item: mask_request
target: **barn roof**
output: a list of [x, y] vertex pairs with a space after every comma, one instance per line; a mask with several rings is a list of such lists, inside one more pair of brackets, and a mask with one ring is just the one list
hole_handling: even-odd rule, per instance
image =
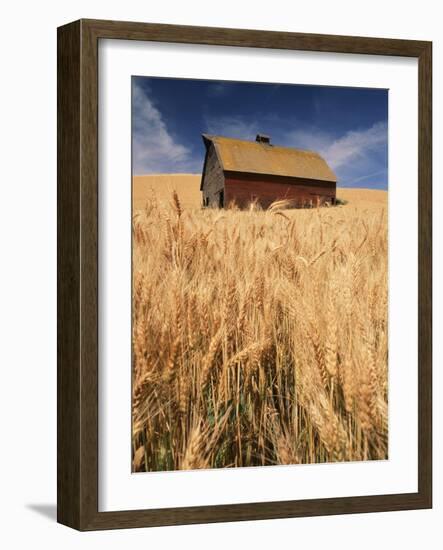
[[243, 140], [220, 136], [215, 136], [203, 134], [203, 139], [207, 148], [213, 143], [224, 171], [255, 173], [263, 175], [271, 175], [302, 178], [333, 182], [337, 181], [336, 176], [322, 157], [316, 152]]

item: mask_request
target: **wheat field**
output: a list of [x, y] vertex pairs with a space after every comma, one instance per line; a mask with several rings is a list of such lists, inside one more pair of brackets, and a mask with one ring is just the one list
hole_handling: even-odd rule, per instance
[[278, 204], [265, 211], [200, 209], [197, 176], [183, 184], [150, 186], [133, 210], [133, 471], [155, 471], [388, 459], [387, 235], [387, 192], [339, 190], [337, 195], [350, 201], [344, 206], [306, 210], [289, 210]]

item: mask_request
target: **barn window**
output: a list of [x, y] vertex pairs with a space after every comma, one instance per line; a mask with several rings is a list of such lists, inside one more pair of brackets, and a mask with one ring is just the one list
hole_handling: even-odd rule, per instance
[[224, 204], [224, 190], [221, 190], [219, 193], [219, 207], [222, 208], [223, 208]]

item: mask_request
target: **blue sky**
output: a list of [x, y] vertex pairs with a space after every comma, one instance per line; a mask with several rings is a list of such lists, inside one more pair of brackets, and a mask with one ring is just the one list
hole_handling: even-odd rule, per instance
[[388, 105], [388, 91], [379, 89], [349, 88], [284, 84], [250, 83], [140, 77], [132, 77], [132, 92], [133, 174], [164, 173], [198, 173], [202, 170], [205, 150], [200, 134], [206, 133], [251, 140], [259, 133], [270, 135], [273, 144], [317, 151], [323, 155], [337, 175], [339, 186], [387, 189]]

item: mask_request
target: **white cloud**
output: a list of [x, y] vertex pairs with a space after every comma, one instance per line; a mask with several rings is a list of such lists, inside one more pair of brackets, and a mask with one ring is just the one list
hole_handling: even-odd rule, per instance
[[209, 85], [207, 89], [207, 92], [209, 96], [220, 97], [225, 95], [229, 93], [230, 92], [232, 88], [230, 87], [228, 83], [218, 82], [216, 82], [216, 83]]
[[349, 131], [339, 138], [335, 138], [324, 132], [317, 131], [313, 129], [308, 131], [295, 131], [288, 134], [286, 140], [289, 145], [305, 149], [315, 150], [323, 156], [342, 182], [349, 183], [360, 181], [386, 173], [386, 161], [385, 156], [387, 148], [387, 122], [379, 122], [366, 129]]
[[132, 90], [132, 102], [133, 140], [132, 149], [134, 174], [138, 174], [181, 171], [195, 171], [200, 169], [193, 160], [189, 148], [175, 141], [169, 131], [160, 111], [155, 106], [145, 90], [135, 83]]
[[317, 131], [296, 131], [289, 134], [288, 141], [299, 147], [307, 149], [311, 149], [315, 150], [324, 156], [333, 169], [337, 169], [351, 162], [359, 159], [363, 159], [387, 144], [387, 124], [384, 122], [378, 122], [369, 128], [361, 130], [354, 130], [350, 131], [338, 138], [333, 138], [327, 134]]
[[356, 159], [367, 157], [371, 153], [387, 143], [387, 127], [386, 123], [380, 122], [365, 130], [359, 131], [349, 131], [342, 137], [332, 142], [327, 149], [323, 152], [333, 168], [338, 168]]
[[382, 169], [377, 171], [373, 173], [367, 174], [360, 177], [354, 178], [352, 182], [354, 184], [356, 184], [363, 181], [376, 178], [377, 177], [386, 174], [386, 169]]

